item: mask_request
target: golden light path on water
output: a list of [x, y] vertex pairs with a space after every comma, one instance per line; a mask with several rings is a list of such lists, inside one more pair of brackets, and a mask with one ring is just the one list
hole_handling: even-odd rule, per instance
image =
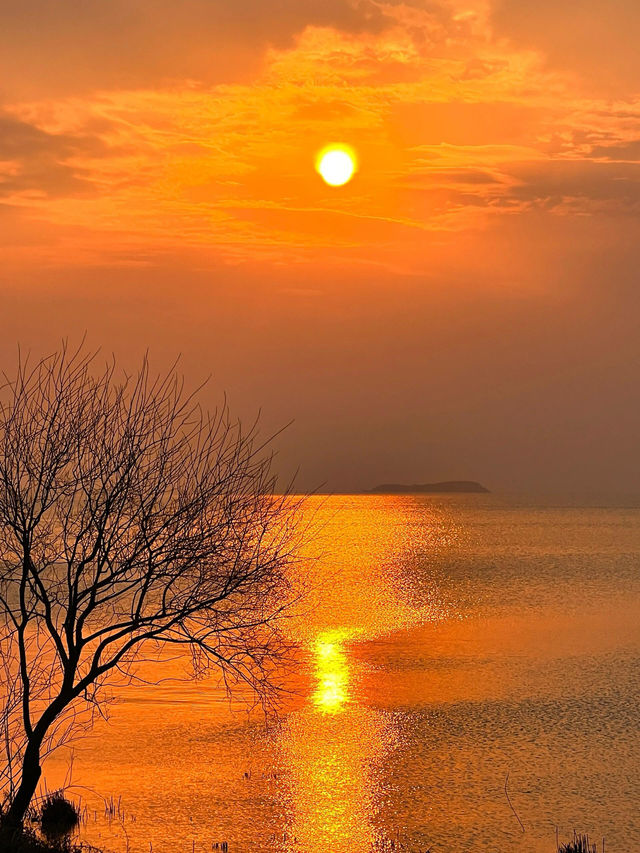
[[288, 796], [292, 805], [291, 850], [319, 853], [329, 850], [359, 853], [389, 849], [390, 839], [381, 835], [375, 824], [379, 795], [375, 766], [393, 746], [397, 735], [387, 716], [359, 701], [358, 684], [365, 672], [353, 652], [356, 645], [423, 622], [442, 619], [447, 614], [435, 584], [421, 591], [418, 602], [403, 582], [401, 561], [406, 555], [406, 503], [389, 499], [367, 512], [349, 512], [348, 505], [338, 516], [323, 520], [320, 535], [313, 543], [324, 554], [315, 568], [315, 582], [311, 594], [314, 600], [307, 619], [295, 630], [307, 651], [313, 684], [302, 707], [288, 716], [280, 744], [290, 784]]
[[315, 643], [313, 659], [315, 684], [312, 694], [303, 708], [289, 718], [283, 743], [285, 764], [290, 770], [290, 792], [294, 815], [292, 833], [294, 848], [316, 853], [327, 850], [370, 851], [376, 839], [371, 820], [373, 806], [370, 765], [384, 753], [386, 733], [384, 723], [378, 714], [353, 702], [351, 681], [353, 670], [339, 633], [331, 632], [319, 637]]

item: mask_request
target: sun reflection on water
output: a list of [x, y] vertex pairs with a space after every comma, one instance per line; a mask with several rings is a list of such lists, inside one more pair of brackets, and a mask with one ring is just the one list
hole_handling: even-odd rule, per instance
[[349, 698], [349, 688], [350, 670], [347, 657], [342, 647], [341, 641], [333, 636], [329, 639], [321, 637], [315, 643], [315, 670], [316, 686], [313, 696], [314, 705], [324, 713], [334, 714], [340, 712]]
[[329, 631], [319, 636], [313, 646], [313, 671], [315, 687], [306, 706], [289, 718], [283, 745], [286, 753], [286, 763], [290, 769], [291, 793], [295, 804], [292, 831], [294, 846], [290, 849], [314, 853], [324, 853], [328, 850], [368, 853], [374, 848], [376, 834], [372, 821], [375, 804], [376, 788], [372, 778], [372, 763], [381, 758], [389, 743], [389, 735], [385, 721], [378, 712], [361, 706], [353, 700], [354, 667], [345, 644], [349, 638], [348, 632]]

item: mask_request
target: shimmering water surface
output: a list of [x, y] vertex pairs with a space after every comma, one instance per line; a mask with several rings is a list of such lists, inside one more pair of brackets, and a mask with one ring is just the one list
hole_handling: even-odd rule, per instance
[[[108, 720], [75, 746], [72, 778], [89, 807], [85, 836], [104, 848], [158, 853], [204, 851], [225, 840], [232, 852], [366, 853], [389, 850], [400, 840], [411, 850], [553, 853], [557, 825], [562, 836], [576, 828], [607, 839], [606, 853], [640, 852], [640, 509], [535, 507], [511, 504], [491, 496], [344, 496], [311, 500], [317, 531], [309, 551], [323, 554], [313, 565], [309, 612], [291, 628], [301, 644], [295, 690], [278, 723], [231, 706], [212, 682], [123, 688]], [[120, 798], [120, 818], [107, 825], [97, 796]], [[62, 754], [47, 767], [48, 783], [53, 786], [67, 768]], [[525, 828], [524, 835], [504, 793], [508, 773], [508, 794]]]

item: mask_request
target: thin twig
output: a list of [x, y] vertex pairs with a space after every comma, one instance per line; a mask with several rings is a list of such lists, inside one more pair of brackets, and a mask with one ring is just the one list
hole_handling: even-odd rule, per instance
[[510, 807], [518, 822], [521, 828], [523, 833], [525, 833], [525, 828], [513, 805], [509, 796], [507, 788], [509, 776], [509, 772], [507, 772], [504, 788], [506, 798]]

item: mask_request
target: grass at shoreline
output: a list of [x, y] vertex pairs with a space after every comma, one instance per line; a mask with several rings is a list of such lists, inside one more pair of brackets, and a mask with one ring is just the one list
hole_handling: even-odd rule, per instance
[[[78, 841], [73, 838], [74, 831], [82, 821], [79, 809], [59, 792], [45, 799], [38, 810], [33, 809], [29, 817], [28, 825], [20, 830], [3, 824], [0, 815], [0, 853], [103, 853], [105, 852], [85, 841]], [[561, 843], [556, 833], [556, 853], [600, 853], [597, 843], [591, 842], [588, 835], [574, 832], [573, 839]], [[409, 843], [399, 838], [392, 840], [383, 841], [381, 847], [377, 843], [370, 853], [434, 853], [431, 849], [415, 848]], [[212, 845], [212, 849], [229, 850], [227, 843]], [[182, 853], [189, 853], [186, 844]], [[604, 853], [604, 838], [601, 849]]]

